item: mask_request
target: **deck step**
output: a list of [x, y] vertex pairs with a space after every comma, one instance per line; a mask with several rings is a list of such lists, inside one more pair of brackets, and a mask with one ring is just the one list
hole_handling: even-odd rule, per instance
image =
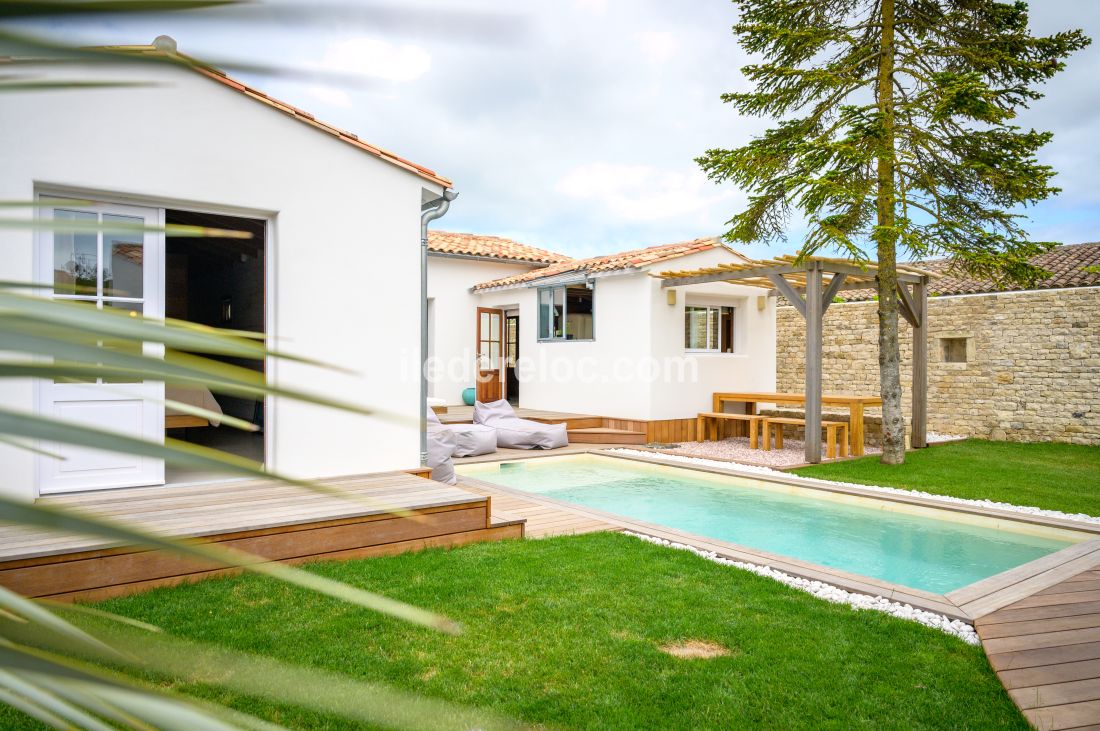
[[580, 428], [567, 430], [570, 443], [594, 443], [617, 444], [643, 444], [647, 442], [646, 433], [634, 431], [602, 427], [595, 427], [591, 428]]

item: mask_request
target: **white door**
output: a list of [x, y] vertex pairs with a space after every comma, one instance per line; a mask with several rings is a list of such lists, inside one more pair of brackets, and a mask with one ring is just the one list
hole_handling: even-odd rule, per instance
[[[79, 302], [101, 309], [115, 309], [155, 318], [163, 318], [163, 234], [122, 229], [84, 232], [45, 231], [39, 239], [38, 266], [39, 281], [53, 284], [53, 298]], [[38, 386], [39, 410], [43, 415], [162, 442], [164, 437], [163, 383], [158, 381], [112, 382], [100, 379], [83, 382], [41, 381]], [[42, 442], [42, 450], [65, 459], [43, 455], [38, 457], [39, 494], [165, 483], [163, 460]], [[59, 205], [42, 211], [42, 215], [61, 220], [162, 226], [164, 217], [161, 209], [105, 204], [70, 206]], [[146, 354], [158, 354], [163, 347], [149, 342], [143, 346]]]

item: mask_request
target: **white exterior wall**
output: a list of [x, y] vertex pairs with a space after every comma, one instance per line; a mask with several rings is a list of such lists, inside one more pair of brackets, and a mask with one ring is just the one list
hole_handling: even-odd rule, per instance
[[462, 405], [462, 390], [475, 386], [476, 370], [476, 308], [490, 306], [469, 290], [473, 285], [531, 270], [531, 265], [498, 261], [466, 259], [429, 254], [429, 352], [436, 366], [430, 369], [429, 392], [431, 396], [445, 399], [448, 405]]
[[[776, 380], [775, 353], [775, 302], [764, 289], [721, 283], [677, 287], [676, 304], [670, 305], [658, 279], [643, 272], [599, 277], [595, 280], [594, 341], [539, 342], [537, 338], [537, 288], [504, 290], [480, 295], [484, 306], [519, 302], [522, 356], [533, 360], [534, 378], [521, 372], [520, 406], [525, 407], [639, 420], [687, 418], [710, 408], [712, 392], [745, 390], [774, 391]], [[684, 309], [686, 304], [734, 305], [735, 309], [735, 354], [688, 353], [684, 347]], [[654, 270], [699, 268], [737, 260], [725, 250], [714, 250], [655, 265]], [[765, 297], [764, 309], [759, 310], [757, 297]]]
[[[419, 216], [423, 189], [441, 193], [437, 186], [186, 69], [160, 65], [94, 68], [95, 77], [137, 78], [159, 82], [148, 87], [6, 94], [0, 109], [0, 199], [29, 200], [39, 189], [66, 186], [90, 197], [121, 198], [140, 204], [268, 217], [268, 330], [279, 348], [354, 370], [352, 377], [284, 362], [268, 373], [276, 383], [412, 416], [418, 412], [417, 369], [392, 354], [419, 351]], [[414, 467], [419, 462], [416, 422], [383, 421], [276, 399], [267, 412], [269, 466], [294, 475], [324, 476]], [[30, 230], [0, 230], [0, 278], [30, 281], [34, 272], [35, 238]], [[0, 491], [30, 497], [35, 483], [33, 456], [0, 445]], [[26, 410], [35, 409], [33, 384], [0, 380], [0, 404]], [[84, 70], [67, 67], [42, 71], [72, 79], [87, 74]]]

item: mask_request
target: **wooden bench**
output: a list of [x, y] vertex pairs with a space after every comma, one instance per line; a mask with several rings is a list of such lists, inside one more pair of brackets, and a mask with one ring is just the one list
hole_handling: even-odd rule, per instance
[[698, 441], [707, 441], [709, 435], [711, 440], [717, 440], [719, 436], [719, 424], [723, 421], [743, 422], [748, 424], [750, 445], [754, 449], [758, 448], [760, 423], [766, 421], [766, 417], [758, 415], [717, 412], [702, 412], [697, 415], [697, 424], [696, 437]]
[[[831, 459], [836, 457], [838, 442], [840, 457], [846, 457], [848, 453], [848, 426], [847, 422], [822, 421], [821, 426], [826, 429], [827, 451], [827, 458]], [[763, 449], [768, 452], [771, 448], [771, 426], [775, 425], [775, 447], [780, 450], [783, 446], [783, 434], [782, 429], [784, 425], [793, 425], [805, 427], [807, 422], [803, 419], [784, 417], [765, 417], [763, 440]]]

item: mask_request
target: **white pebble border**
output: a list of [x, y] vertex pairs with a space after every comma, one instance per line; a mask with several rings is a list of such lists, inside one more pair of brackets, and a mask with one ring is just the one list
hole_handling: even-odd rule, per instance
[[960, 620], [953, 620], [943, 615], [915, 608], [909, 605], [891, 601], [879, 596], [871, 596], [850, 592], [830, 584], [798, 577], [778, 571], [769, 567], [737, 561], [720, 556], [716, 553], [702, 550], [692, 546], [630, 531], [624, 533], [650, 543], [675, 549], [688, 551], [713, 562], [742, 569], [806, 592], [816, 597], [830, 602], [847, 604], [855, 609], [879, 611], [898, 618], [916, 622], [937, 629], [954, 636], [971, 645], [981, 645], [980, 639], [972, 626]]
[[1023, 514], [1095, 524], [1100, 524], [1100, 518], [1081, 513], [1072, 514], [1029, 506], [1022, 506], [989, 500], [967, 499], [929, 493], [921, 491], [896, 488], [809, 478], [771, 468], [726, 461], [683, 456], [649, 451], [626, 449], [613, 449], [608, 451], [629, 456], [638, 456], [648, 458], [658, 457], [664, 460], [724, 469], [735, 469], [739, 471], [777, 476], [798, 481], [820, 481], [842, 486], [893, 494], [921, 497], [946, 503], [967, 505], [1001, 510]]

